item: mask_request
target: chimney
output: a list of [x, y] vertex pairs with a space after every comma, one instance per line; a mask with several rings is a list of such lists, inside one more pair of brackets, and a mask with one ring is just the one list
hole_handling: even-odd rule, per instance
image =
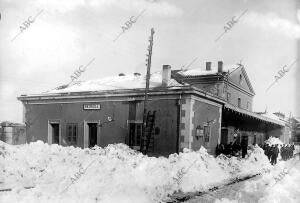
[[211, 69], [211, 62], [206, 62], [206, 71], [210, 71]]
[[163, 87], [167, 87], [169, 84], [171, 77], [171, 66], [169, 65], [163, 65], [162, 78], [162, 85]]
[[218, 73], [222, 73], [223, 71], [223, 61], [218, 61]]

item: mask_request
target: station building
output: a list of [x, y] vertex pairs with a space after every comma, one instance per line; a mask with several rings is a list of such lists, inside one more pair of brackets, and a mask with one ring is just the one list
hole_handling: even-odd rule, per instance
[[[177, 153], [186, 148], [197, 150], [202, 146], [206, 147], [209, 153], [215, 154], [215, 149], [218, 143], [228, 143], [232, 141], [234, 133], [238, 132], [240, 136], [247, 136], [249, 144], [261, 143], [270, 136], [280, 137], [284, 130], [284, 122], [263, 116], [252, 111], [252, 101], [255, 94], [245, 70], [244, 66], [223, 67], [223, 63], [220, 61], [217, 68], [212, 68], [211, 63], [207, 62], [204, 70], [171, 70], [171, 66], [164, 65], [162, 71], [151, 75], [150, 80], [149, 98], [147, 111], [155, 113], [153, 128], [151, 135], [151, 150], [147, 150], [149, 155], [160, 156], [166, 156], [172, 153]], [[139, 150], [142, 142], [142, 126], [145, 85], [145, 77], [137, 73], [130, 75], [120, 75], [97, 80], [75, 83], [69, 86], [64, 86], [42, 94], [32, 95], [21, 95], [18, 99], [23, 103], [27, 142], [41, 140], [50, 144], [59, 144], [65, 146], [92, 147], [96, 145], [103, 147], [115, 143], [124, 143], [135, 149]]]

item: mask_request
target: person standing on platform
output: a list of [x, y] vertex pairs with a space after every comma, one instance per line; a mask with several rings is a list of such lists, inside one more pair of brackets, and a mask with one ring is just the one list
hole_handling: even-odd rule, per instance
[[242, 156], [242, 158], [246, 158], [245, 157], [247, 153], [248, 142], [245, 136], [243, 136], [241, 142]]

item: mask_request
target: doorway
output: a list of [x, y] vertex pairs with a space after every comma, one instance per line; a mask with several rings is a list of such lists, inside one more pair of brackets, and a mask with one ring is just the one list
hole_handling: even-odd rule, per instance
[[228, 142], [228, 129], [224, 128], [222, 129], [221, 130], [221, 140], [220, 144], [222, 144], [226, 145]]
[[90, 148], [95, 146], [96, 145], [100, 146], [100, 130], [99, 125], [100, 127], [100, 121], [98, 120], [90, 120], [86, 121], [85, 119], [84, 124], [84, 148]]
[[142, 131], [142, 125], [143, 125], [142, 121], [130, 121], [128, 122], [129, 128], [129, 143], [128, 143], [130, 147], [136, 150], [140, 150], [141, 141]]
[[59, 144], [59, 124], [55, 123], [56, 124], [51, 124], [52, 132], [52, 144]]
[[96, 144], [97, 146], [97, 130], [98, 132], [97, 128], [98, 124], [96, 123], [88, 123], [88, 128], [89, 144], [89, 148], [94, 147]]
[[55, 121], [51, 120], [53, 121], [48, 121], [48, 143], [51, 144], [60, 144], [61, 131], [60, 128], [61, 128], [60, 123], [59, 121]]

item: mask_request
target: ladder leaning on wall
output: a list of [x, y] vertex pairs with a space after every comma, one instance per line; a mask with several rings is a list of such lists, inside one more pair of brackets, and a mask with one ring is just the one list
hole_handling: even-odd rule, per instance
[[155, 124], [155, 115], [156, 111], [153, 111], [152, 115], [150, 110], [147, 114], [146, 121], [145, 134], [143, 137], [141, 144], [141, 151], [145, 154], [147, 154], [149, 152], [154, 152], [154, 129], [153, 131]]

